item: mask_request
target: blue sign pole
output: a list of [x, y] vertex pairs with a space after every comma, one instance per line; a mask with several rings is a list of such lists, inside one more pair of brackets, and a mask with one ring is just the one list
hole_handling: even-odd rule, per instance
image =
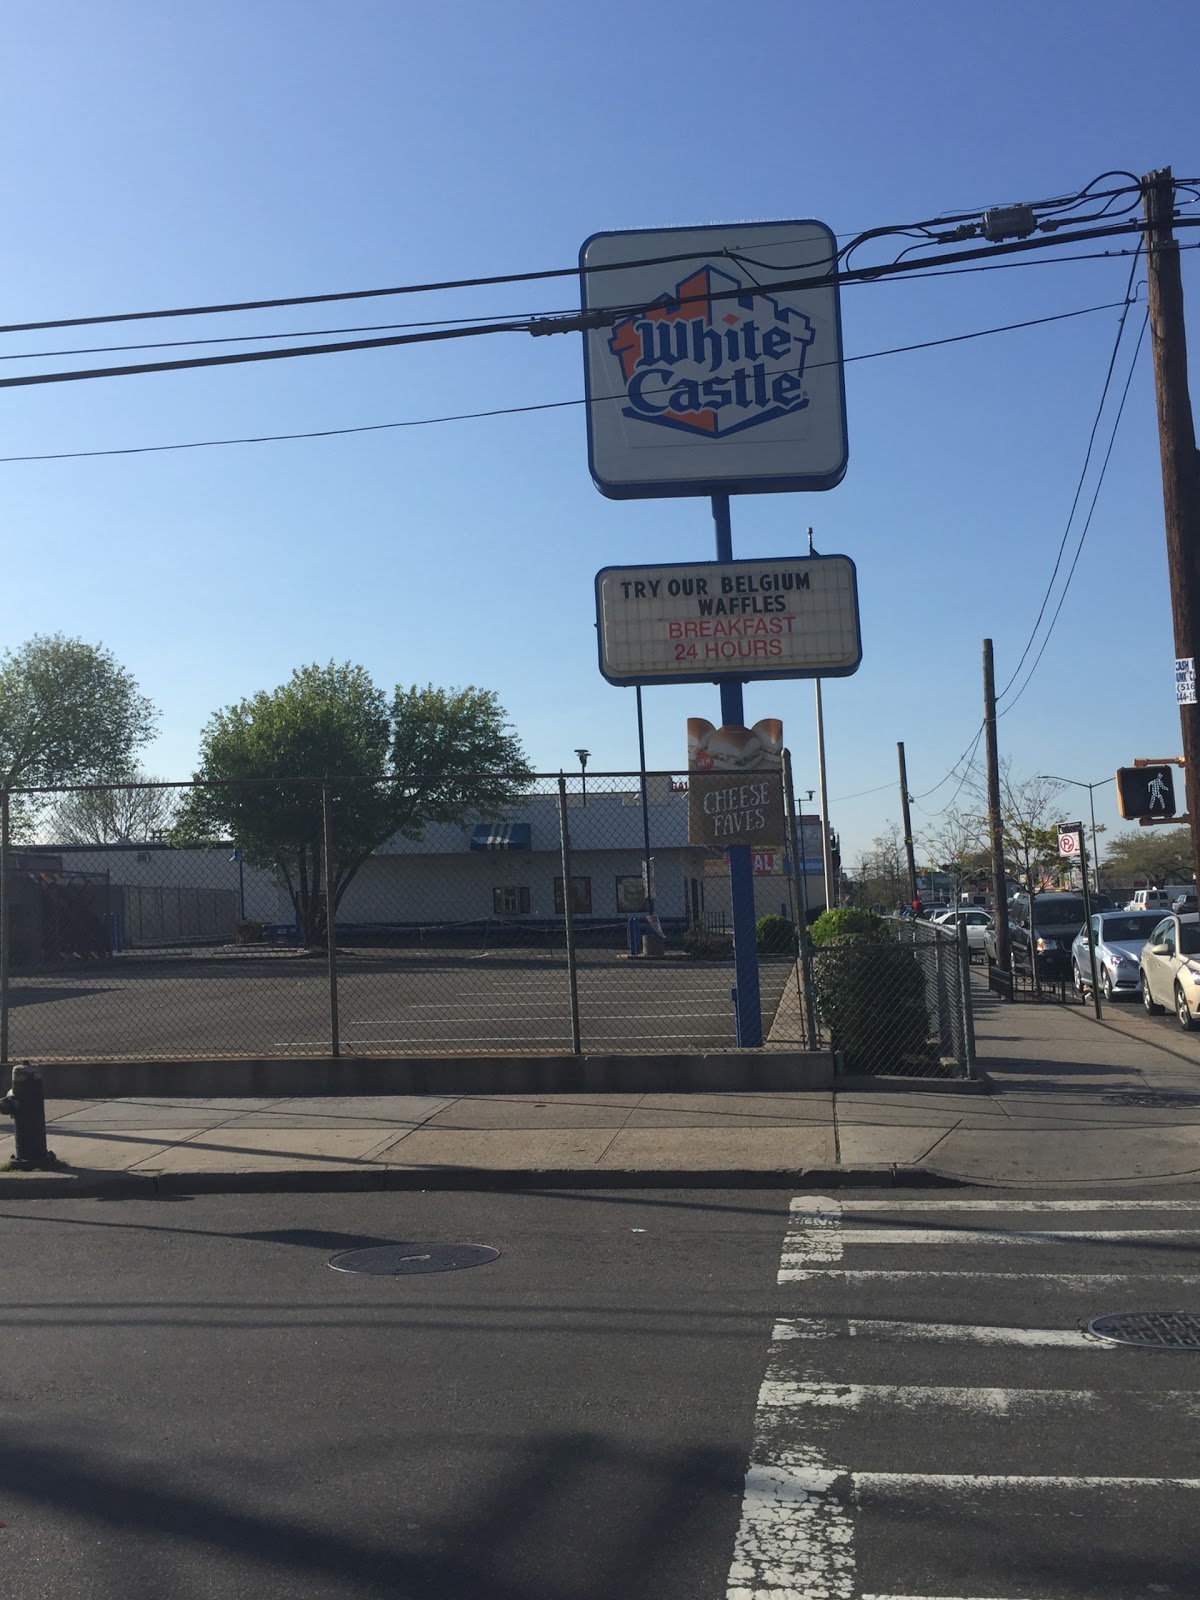
[[[728, 846], [735, 956], [737, 1041], [740, 1048], [757, 1048], [762, 1046], [762, 1027], [757, 952], [754, 883], [750, 848], [746, 845]], [[711, 501], [715, 528], [717, 561], [732, 562], [733, 558], [729, 494], [714, 494]], [[720, 682], [721, 720], [723, 725], [744, 726], [742, 679], [724, 677]]]

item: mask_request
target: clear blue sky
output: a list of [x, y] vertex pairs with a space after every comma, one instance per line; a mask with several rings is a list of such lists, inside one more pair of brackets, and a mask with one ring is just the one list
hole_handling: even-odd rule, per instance
[[[1075, 191], [1107, 168], [1200, 174], [1195, 79], [1200, 13], [1192, 0], [1161, 0], [1153, 16], [1164, 51], [1148, 56], [1129, 7], [1114, 0], [804, 4], [765, 0], [750, 13], [719, 4], [414, 3], [209, 0], [197, 7], [53, 0], [6, 16], [4, 320], [12, 322], [565, 266], [594, 230], [811, 215], [844, 235], [869, 227]], [[187, 777], [208, 714], [314, 660], [355, 659], [383, 682], [478, 683], [496, 689], [540, 770], [571, 766], [582, 743], [595, 770], [637, 764], [633, 693], [606, 685], [595, 666], [593, 575], [601, 565], [708, 558], [713, 535], [705, 501], [607, 502], [589, 482], [582, 411], [571, 409], [340, 438], [92, 460], [3, 464], [4, 643], [53, 629], [108, 643], [162, 710], [162, 734], [147, 763], [157, 774]], [[895, 742], [905, 740], [918, 829], [955, 793], [943, 780], [979, 726], [981, 638], [994, 638], [1001, 686], [1017, 666], [1061, 539], [1116, 331], [1116, 311], [848, 367], [849, 471], [834, 492], [735, 500], [734, 551], [752, 557], [801, 551], [810, 522], [820, 551], [849, 553], [859, 567], [864, 657], [860, 672], [825, 691], [832, 816], [850, 860], [898, 813]], [[503, 335], [455, 344], [3, 392], [3, 455], [86, 450], [364, 424], [575, 398], [582, 391], [579, 339]], [[1153, 390], [1144, 347], [1097, 511], [1057, 625], [1034, 678], [999, 726], [1015, 771], [1098, 779], [1135, 757], [1179, 750]], [[1122, 259], [1053, 264], [924, 281], [849, 287], [842, 296], [845, 346], [852, 355], [1121, 299], [1130, 267]], [[569, 308], [577, 290], [565, 282], [174, 323], [7, 336], [0, 353]], [[682, 764], [688, 715], [717, 716], [717, 690], [699, 685], [646, 691], [650, 765]], [[802, 789], [816, 782], [811, 685], [751, 685], [746, 717], [782, 716]], [[1184, 254], [1194, 372], [1200, 362], [1200, 271]], [[5, 373], [87, 364], [76, 358], [4, 363]], [[1117, 823], [1110, 789], [1097, 796], [1100, 820]]]

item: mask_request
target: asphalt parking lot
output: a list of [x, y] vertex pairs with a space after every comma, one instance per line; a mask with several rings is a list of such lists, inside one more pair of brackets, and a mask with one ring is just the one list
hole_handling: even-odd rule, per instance
[[[287, 951], [248, 954], [187, 950], [132, 954], [33, 977], [13, 976], [9, 1046], [15, 1059], [109, 1059], [328, 1053], [330, 1046], [329, 980], [324, 958]], [[339, 1033], [344, 1054], [377, 1055], [563, 1050], [571, 1048], [570, 997], [565, 955], [527, 951], [433, 952], [345, 951], [338, 958]], [[735, 1045], [732, 962], [693, 962], [680, 957], [642, 963], [612, 951], [586, 951], [579, 954], [578, 985], [582, 1044], [585, 1051], [720, 1048]], [[761, 963], [764, 1028], [768, 1027], [792, 967], [787, 959]]]

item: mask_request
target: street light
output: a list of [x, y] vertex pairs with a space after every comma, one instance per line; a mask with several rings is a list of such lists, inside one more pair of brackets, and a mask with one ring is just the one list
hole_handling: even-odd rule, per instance
[[586, 808], [586, 767], [590, 752], [585, 748], [576, 748], [575, 753], [580, 763], [581, 769], [582, 791], [582, 803]]
[[1087, 789], [1089, 794], [1089, 804], [1093, 850], [1093, 879], [1095, 892], [1100, 893], [1099, 862], [1096, 825], [1094, 810], [1094, 790], [1116, 780], [1112, 777], [1090, 783], [1050, 774], [1038, 774], [1039, 779], [1063, 783]]

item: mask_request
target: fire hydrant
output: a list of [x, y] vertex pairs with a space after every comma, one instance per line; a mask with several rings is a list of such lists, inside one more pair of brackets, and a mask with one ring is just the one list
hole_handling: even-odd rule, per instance
[[46, 1124], [43, 1083], [39, 1069], [27, 1062], [13, 1066], [11, 1088], [0, 1101], [0, 1111], [14, 1119], [15, 1155], [8, 1163], [9, 1168], [17, 1170], [42, 1169], [57, 1166], [57, 1159], [47, 1148]]

